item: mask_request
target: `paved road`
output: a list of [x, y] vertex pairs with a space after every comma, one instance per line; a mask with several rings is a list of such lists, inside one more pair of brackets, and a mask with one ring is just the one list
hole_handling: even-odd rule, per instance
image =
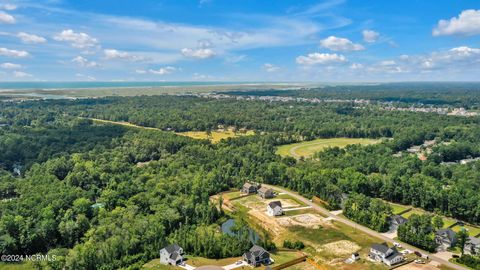
[[[314, 203], [302, 196], [296, 193], [277, 186], [263, 184], [261, 185], [283, 192], [312, 207], [312, 208], [326, 216], [336, 220], [365, 233], [374, 237], [381, 239], [381, 240], [392, 244], [394, 241], [378, 232], [356, 223], [346, 218], [332, 214], [326, 209]], [[404, 243], [402, 241], [402, 246], [411, 250], [419, 252], [423, 254], [428, 254], [430, 259], [444, 265], [454, 269], [463, 270], [469, 270], [466, 268], [450, 262], [439, 257], [434, 254], [429, 253], [420, 249]]]

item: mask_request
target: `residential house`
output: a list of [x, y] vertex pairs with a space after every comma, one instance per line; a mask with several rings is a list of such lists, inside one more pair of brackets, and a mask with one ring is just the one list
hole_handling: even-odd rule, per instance
[[257, 245], [254, 245], [248, 252], [244, 253], [243, 257], [244, 261], [245, 261], [252, 266], [256, 267], [261, 265], [262, 264], [268, 265], [271, 261], [270, 260], [270, 254], [266, 250], [261, 247]]
[[241, 190], [242, 193], [251, 194], [256, 193], [257, 191], [257, 186], [253, 184], [246, 182], [243, 186]]
[[180, 246], [176, 244], [171, 244], [160, 250], [160, 262], [161, 264], [170, 265], [178, 265], [182, 263], [184, 259], [183, 257], [184, 253], [183, 249]]
[[258, 195], [264, 199], [272, 198], [274, 197], [274, 193], [272, 189], [270, 188], [265, 187], [261, 187], [258, 191]]
[[282, 205], [280, 201], [271, 201], [267, 206], [267, 211], [268, 215], [273, 216], [279, 216], [283, 214], [283, 210]]
[[394, 215], [390, 217], [390, 231], [396, 231], [400, 225], [404, 224], [409, 220], [400, 215]]
[[457, 241], [456, 233], [453, 230], [449, 229], [441, 229], [435, 232], [435, 241], [438, 245], [438, 246], [437, 250], [442, 251], [446, 250], [450, 248], [454, 247]]
[[375, 261], [384, 263], [385, 264], [389, 266], [402, 262], [404, 259], [403, 255], [397, 251], [398, 250], [394, 247], [390, 248], [386, 243], [381, 243], [383, 244], [374, 244], [372, 245], [370, 250], [369, 257], [370, 258]]
[[470, 236], [464, 248], [465, 253], [473, 255], [480, 254], [480, 238], [478, 238]]

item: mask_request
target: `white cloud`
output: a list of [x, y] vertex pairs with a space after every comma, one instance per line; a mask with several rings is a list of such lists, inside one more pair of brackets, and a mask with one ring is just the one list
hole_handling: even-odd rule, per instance
[[95, 67], [99, 67], [100, 65], [94, 61], [90, 61], [87, 59], [81, 56], [77, 56], [70, 61], [74, 63], [75, 63], [82, 67], [92, 68]]
[[31, 77], [34, 75], [20, 71], [14, 71], [13, 73], [14, 77], [18, 78], [22, 78]]
[[296, 59], [296, 63], [302, 65], [311, 65], [322, 64], [320, 65], [328, 64], [332, 64], [346, 62], [347, 60], [343, 55], [324, 53], [311, 53], [306, 56], [298, 56]]
[[16, 36], [22, 40], [22, 42], [32, 44], [45, 43], [46, 41], [47, 40], [43, 37], [37, 35], [25, 33], [26, 32], [19, 32]]
[[378, 32], [371, 30], [363, 30], [362, 32], [363, 40], [368, 43], [373, 43], [377, 41], [380, 35]]
[[87, 49], [98, 46], [98, 40], [94, 38], [93, 38], [87, 34], [82, 32], [81, 33], [77, 33], [70, 29], [66, 30], [64, 30], [60, 33], [54, 36], [54, 40], [60, 41], [69, 42], [71, 46], [80, 49]]
[[349, 68], [352, 69], [356, 70], [361, 69], [363, 69], [364, 66], [362, 64], [358, 63], [352, 63]]
[[1, 4], [0, 7], [0, 9], [8, 10], [9, 11], [17, 9], [17, 6], [13, 4]]
[[105, 59], [111, 60], [112, 59], [120, 59], [134, 61], [142, 61], [146, 59], [142, 56], [132, 55], [129, 53], [124, 51], [120, 51], [115, 49], [105, 49], [104, 51], [104, 55]]
[[214, 79], [214, 76], [207, 75], [198, 73], [194, 73], [192, 77], [195, 80], [210, 80]]
[[1, 68], [6, 69], [21, 69], [22, 67], [21, 65], [12, 63], [2, 63], [0, 66]]
[[436, 28], [434, 28], [432, 32], [433, 36], [450, 35], [461, 35], [468, 36], [480, 34], [480, 10], [475, 10], [471, 9], [462, 11], [458, 17], [453, 17], [449, 20], [440, 20]]
[[176, 71], [177, 69], [177, 68], [170, 66], [166, 66], [168, 67], [164, 67], [157, 69], [159, 70], [149, 69], [148, 71], [149, 73], [157, 75], [165, 75], [170, 74]]
[[134, 71], [138, 74], [146, 74], [147, 72], [147, 71], [142, 69], [138, 69]]
[[279, 70], [280, 68], [277, 66], [269, 63], [265, 63], [263, 66], [263, 69], [268, 72], [275, 72]]
[[7, 13], [0, 11], [0, 23], [9, 24], [14, 24], [16, 22], [15, 18], [11, 15]]
[[75, 76], [82, 79], [83, 80], [92, 81], [96, 81], [96, 78], [92, 76], [79, 73], [75, 74]]
[[181, 50], [182, 55], [186, 57], [202, 59], [210, 58], [215, 56], [216, 54], [212, 49], [208, 48], [201, 48], [195, 49], [185, 48]]
[[226, 63], [235, 64], [243, 61], [248, 58], [247, 57], [246, 55], [230, 55], [225, 57], [225, 61]]
[[334, 36], [329, 36], [329, 37], [320, 41], [320, 46], [329, 49], [333, 51], [355, 51], [364, 50], [364, 47], [360, 44], [356, 44], [349, 40], [350, 39], [336, 37]]
[[379, 65], [382, 66], [391, 66], [396, 65], [396, 62], [393, 60], [386, 60], [379, 62]]
[[12, 50], [5, 48], [0, 48], [0, 56], [14, 57], [19, 58], [25, 57], [29, 56], [29, 53], [25, 51]]

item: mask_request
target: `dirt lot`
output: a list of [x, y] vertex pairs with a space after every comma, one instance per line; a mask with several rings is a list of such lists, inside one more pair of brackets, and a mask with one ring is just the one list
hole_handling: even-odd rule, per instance
[[323, 227], [330, 226], [331, 226], [331, 222], [325, 221], [322, 217], [317, 214], [305, 213], [307, 214], [302, 214], [294, 216], [288, 217], [284, 217], [278, 218], [276, 219], [278, 224], [283, 227], [300, 226], [306, 227], [309, 228], [318, 229], [320, 225], [321, 226]]
[[427, 264], [419, 264], [412, 263], [405, 265], [398, 268], [396, 269], [399, 270], [440, 270], [440, 269], [431, 263]]
[[361, 247], [355, 243], [347, 240], [342, 240], [330, 243], [320, 246], [318, 251], [321, 252], [329, 253], [333, 254], [337, 256], [346, 257], [350, 256], [353, 253], [358, 251], [362, 248]]

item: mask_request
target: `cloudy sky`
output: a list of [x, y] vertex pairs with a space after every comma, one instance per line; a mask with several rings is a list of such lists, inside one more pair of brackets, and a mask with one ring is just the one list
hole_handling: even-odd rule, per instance
[[480, 2], [464, 0], [449, 1], [427, 0], [384, 1], [350, 0], [309, 1], [305, 0], [168, 0], [76, 0], [0, 0], [0, 81], [90, 81], [335, 81], [480, 80]]

